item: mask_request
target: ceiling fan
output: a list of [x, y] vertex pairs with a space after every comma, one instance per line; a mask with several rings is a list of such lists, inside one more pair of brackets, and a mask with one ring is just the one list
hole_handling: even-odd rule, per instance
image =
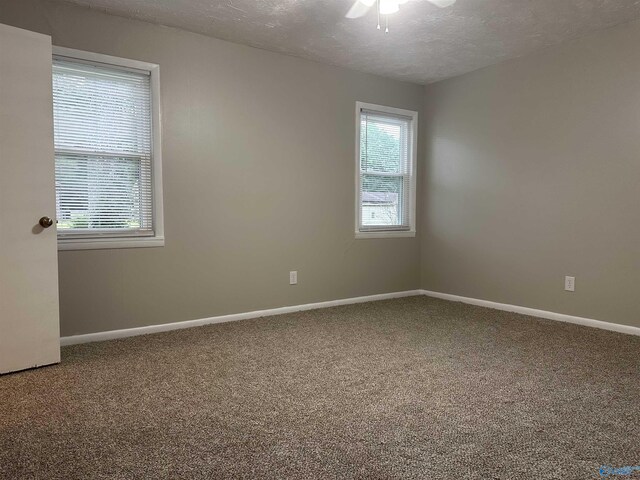
[[[380, 29], [380, 15], [389, 15], [398, 12], [401, 5], [408, 2], [410, 0], [355, 0], [354, 4], [346, 14], [346, 18], [353, 19], [362, 17], [367, 14], [370, 9], [375, 5], [378, 15], [378, 24], [377, 28]], [[426, 0], [434, 5], [444, 9], [454, 4], [457, 0]], [[388, 27], [384, 30], [388, 33]]]

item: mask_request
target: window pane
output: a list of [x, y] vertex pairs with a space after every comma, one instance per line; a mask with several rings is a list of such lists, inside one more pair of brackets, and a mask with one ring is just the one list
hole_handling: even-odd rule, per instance
[[358, 212], [360, 223], [358, 227], [359, 231], [402, 231], [411, 229], [413, 217], [411, 211], [414, 165], [413, 138], [415, 126], [413, 112], [406, 112], [410, 115], [393, 112], [377, 111], [374, 105], [370, 108], [360, 108], [359, 167], [359, 180], [360, 186]]
[[153, 235], [152, 151], [152, 118], [150, 77], [148, 72], [134, 71], [117, 67], [97, 65], [55, 57], [53, 68], [54, 130], [54, 142], [56, 158], [56, 182], [58, 229], [60, 235], [94, 234], [139, 235]]
[[122, 71], [112, 68], [99, 67], [66, 61], [56, 61], [53, 68], [54, 126], [55, 149], [99, 153], [122, 154], [149, 154], [151, 150], [151, 118], [150, 79], [148, 74]]
[[363, 174], [361, 180], [361, 220], [363, 226], [398, 226], [402, 225], [402, 205], [404, 182], [403, 177], [394, 176], [390, 177]]
[[150, 168], [146, 168], [145, 161], [135, 158], [122, 158], [68, 155], [56, 155], [57, 218], [59, 230], [71, 230], [150, 229], [151, 217], [141, 212], [150, 211], [150, 205], [145, 205], [148, 196], [144, 192], [150, 189]]
[[404, 127], [400, 122], [388, 121], [368, 115], [363, 115], [361, 123], [360, 153], [361, 169], [364, 172], [395, 173], [403, 173], [404, 163], [402, 156], [404, 152], [401, 144], [406, 136], [403, 131]]

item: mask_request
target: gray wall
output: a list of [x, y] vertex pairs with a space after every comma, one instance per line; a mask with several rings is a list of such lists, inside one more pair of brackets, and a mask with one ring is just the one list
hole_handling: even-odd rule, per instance
[[[426, 87], [422, 87], [345, 70], [61, 4], [29, 0], [0, 0], [0, 22], [53, 35], [54, 44], [161, 64], [166, 244], [165, 248], [64, 252], [59, 254], [62, 335], [125, 328], [325, 300], [419, 288], [640, 326], [640, 53], [640, 24], [632, 23], [536, 54]], [[421, 111], [424, 139], [420, 139], [422, 181], [419, 190], [419, 238], [354, 240], [354, 101], [358, 100]], [[576, 275], [576, 293], [563, 292], [564, 275]], [[298, 269], [300, 285], [288, 286], [288, 270]]]
[[[640, 23], [635, 22], [594, 34], [581, 40], [429, 86], [426, 91], [426, 163], [423, 173], [421, 252], [422, 287], [426, 289], [598, 319], [640, 327], [640, 49]], [[576, 276], [576, 293], [564, 292], [564, 275]]]
[[[417, 238], [354, 240], [354, 113], [356, 100], [421, 111], [424, 91], [422, 87], [293, 58], [164, 27], [147, 24], [61, 4], [27, 0], [0, 0], [0, 22], [52, 35], [54, 44], [160, 64], [163, 119], [163, 162], [166, 247], [162, 248], [59, 252], [62, 336], [178, 321], [267, 308], [419, 288], [419, 243]], [[299, 285], [288, 286], [288, 271], [299, 271]]]

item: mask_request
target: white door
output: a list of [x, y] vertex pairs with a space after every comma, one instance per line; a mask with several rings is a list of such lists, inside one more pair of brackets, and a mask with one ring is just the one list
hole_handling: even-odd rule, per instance
[[[0, 24], [0, 374], [60, 362], [57, 255], [57, 246], [55, 222], [55, 196], [52, 99], [52, 50], [50, 37], [32, 32]], [[38, 224], [42, 216], [52, 219], [52, 225], [46, 228]], [[47, 219], [43, 219], [42, 224], [48, 225]]]

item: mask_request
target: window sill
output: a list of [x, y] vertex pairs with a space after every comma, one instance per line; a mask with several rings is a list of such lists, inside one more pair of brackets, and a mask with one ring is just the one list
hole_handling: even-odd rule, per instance
[[110, 249], [160, 247], [164, 246], [164, 236], [157, 236], [155, 237], [119, 238], [90, 238], [58, 239], [58, 251], [75, 250]]
[[417, 232], [413, 231], [369, 231], [365, 232], [359, 231], [355, 235], [356, 239], [396, 238], [409, 237], [415, 237]]

